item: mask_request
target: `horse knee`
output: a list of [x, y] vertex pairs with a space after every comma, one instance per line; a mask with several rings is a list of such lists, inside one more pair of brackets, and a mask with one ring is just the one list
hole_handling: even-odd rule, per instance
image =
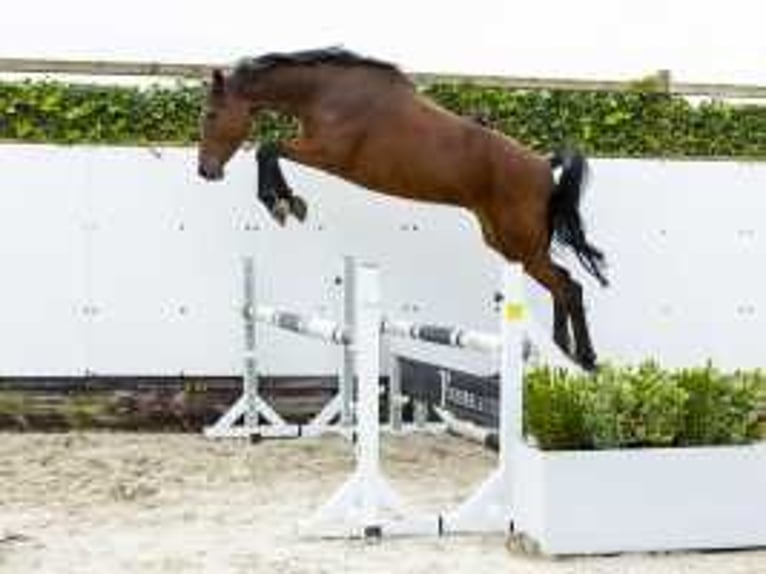
[[280, 167], [278, 159], [282, 156], [282, 151], [279, 142], [266, 142], [258, 147], [256, 154], [256, 158], [258, 166], [258, 181], [259, 197], [265, 201], [265, 198], [273, 197], [277, 199], [282, 199], [289, 200], [292, 195], [292, 191], [286, 181]]

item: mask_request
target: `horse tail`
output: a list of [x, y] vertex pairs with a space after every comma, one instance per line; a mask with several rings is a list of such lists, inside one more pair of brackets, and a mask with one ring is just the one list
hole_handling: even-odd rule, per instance
[[603, 287], [609, 284], [605, 274], [606, 263], [604, 254], [587, 240], [579, 207], [582, 192], [588, 176], [588, 167], [586, 159], [580, 152], [557, 151], [549, 160], [552, 171], [561, 167], [561, 174], [554, 188], [549, 205], [549, 224], [553, 240], [572, 249], [587, 272], [596, 278]]

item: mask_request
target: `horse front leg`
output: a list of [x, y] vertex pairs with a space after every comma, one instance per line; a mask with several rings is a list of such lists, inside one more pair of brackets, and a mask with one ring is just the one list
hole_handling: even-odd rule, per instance
[[286, 181], [278, 161], [284, 154], [281, 142], [267, 142], [258, 147], [256, 154], [258, 166], [258, 197], [268, 210], [272, 216], [280, 225], [284, 225], [289, 214], [293, 214], [299, 221], [303, 222], [307, 214], [307, 209], [305, 201], [294, 193]]

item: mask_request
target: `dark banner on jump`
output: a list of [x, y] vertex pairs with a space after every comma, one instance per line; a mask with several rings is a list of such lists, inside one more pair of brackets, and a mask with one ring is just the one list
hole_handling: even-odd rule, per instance
[[429, 363], [402, 357], [398, 357], [402, 389], [403, 394], [417, 400], [436, 405], [441, 405], [443, 395], [446, 408], [459, 417], [483, 426], [495, 428], [499, 425], [498, 407], [499, 395], [499, 380], [498, 376], [484, 377], [461, 371], [446, 369]]

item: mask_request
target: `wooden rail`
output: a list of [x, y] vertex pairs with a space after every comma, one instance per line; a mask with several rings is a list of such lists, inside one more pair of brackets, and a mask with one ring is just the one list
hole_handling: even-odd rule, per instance
[[[411, 73], [414, 82], [425, 85], [441, 82], [468, 82], [479, 85], [503, 87], [510, 89], [540, 89], [586, 91], [623, 91], [635, 88], [637, 84], [647, 82], [661, 90], [680, 95], [718, 98], [723, 99], [766, 99], [766, 85], [744, 85], [724, 83], [673, 83], [670, 71], [662, 70], [644, 79], [637, 81], [572, 79], [566, 78], [543, 78], [425, 73]], [[98, 76], [165, 77], [173, 78], [202, 79], [216, 66], [212, 64], [114, 61], [64, 60], [11, 58], [0, 58], [0, 73], [13, 74], [44, 74]]]

